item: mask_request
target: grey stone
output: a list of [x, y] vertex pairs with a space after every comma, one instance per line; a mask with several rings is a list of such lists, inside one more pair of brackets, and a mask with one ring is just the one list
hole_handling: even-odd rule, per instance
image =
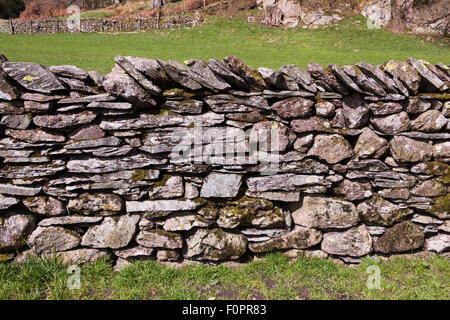
[[308, 152], [308, 156], [315, 156], [326, 161], [326, 162], [330, 164], [334, 164], [352, 156], [353, 156], [353, 151], [348, 141], [341, 136], [336, 134], [328, 135], [324, 135], [320, 134], [320, 135], [315, 136], [313, 145]]
[[93, 148], [105, 146], [119, 146], [122, 144], [122, 140], [116, 137], [112, 136], [108, 136], [108, 137], [90, 139], [86, 139], [79, 141], [69, 141], [69, 142], [65, 144], [64, 148], [68, 150], [78, 149]]
[[4, 132], [10, 136], [17, 139], [32, 143], [41, 142], [63, 142], [67, 139], [62, 135], [56, 134], [52, 134], [44, 130], [37, 129], [21, 130], [8, 129]]
[[319, 243], [322, 239], [322, 233], [316, 230], [299, 226], [297, 226], [290, 232], [264, 242], [252, 243], [248, 246], [251, 251], [256, 253], [273, 251], [277, 250], [294, 249], [305, 249], [313, 246]]
[[214, 222], [210, 220], [205, 219], [199, 215], [187, 214], [185, 215], [178, 215], [174, 217], [170, 218], [165, 221], [163, 226], [164, 230], [173, 232], [174, 231], [188, 231], [192, 229], [197, 227], [202, 228], [206, 228], [213, 224]]
[[249, 192], [260, 192], [280, 190], [281, 191], [294, 191], [301, 186], [321, 184], [326, 184], [324, 176], [312, 175], [299, 175], [287, 173], [288, 174], [282, 174], [263, 177], [251, 177], [247, 178], [247, 184]]
[[290, 119], [291, 118], [307, 117], [311, 114], [314, 103], [312, 100], [307, 99], [300, 97], [291, 98], [277, 102], [271, 106], [272, 110], [273, 110], [282, 118]]
[[294, 144], [294, 149], [302, 153], [307, 153], [307, 152], [311, 146], [314, 140], [314, 135], [312, 134], [308, 134], [297, 138]]
[[200, 193], [202, 197], [232, 197], [236, 196], [239, 191], [240, 187], [242, 183], [242, 176], [240, 175], [231, 174], [211, 173], [206, 177], [205, 181], [202, 186]]
[[267, 88], [267, 86], [265, 82], [261, 76], [258, 71], [247, 65], [235, 56], [226, 56], [222, 61], [222, 63], [238, 76], [242, 78], [248, 86], [252, 89], [259, 90], [263, 90]]
[[392, 157], [397, 161], [404, 162], [416, 162], [427, 161], [432, 157], [433, 153], [433, 149], [431, 145], [425, 142], [414, 140], [406, 137], [400, 136], [394, 136], [390, 142], [390, 149]]
[[409, 199], [410, 193], [408, 188], [387, 188], [389, 189], [384, 189], [379, 191], [378, 193], [381, 197], [389, 199], [400, 199], [405, 200]]
[[234, 260], [239, 258], [245, 254], [247, 246], [247, 241], [244, 235], [228, 233], [220, 229], [204, 230], [206, 229], [198, 229], [194, 234], [186, 239], [187, 245], [187, 251], [184, 256], [187, 258], [198, 260], [210, 260], [214, 261], [227, 260]]
[[140, 215], [126, 215], [115, 218], [116, 217], [105, 217], [101, 224], [90, 227], [84, 235], [82, 239], [81, 245], [97, 248], [109, 248], [116, 249], [124, 247], [128, 245], [134, 236], [136, 229], [136, 225], [140, 219]]
[[419, 114], [424, 112], [428, 110], [433, 107], [433, 102], [431, 101], [420, 99], [420, 97], [410, 97], [408, 103], [406, 110], [407, 113], [412, 114]]
[[125, 170], [142, 168], [151, 165], [163, 164], [168, 161], [165, 159], [160, 159], [154, 158], [150, 156], [142, 154], [137, 154], [132, 156], [115, 159], [106, 159], [90, 158], [82, 160], [71, 160], [67, 162], [67, 168], [68, 172], [89, 173], [98, 173], [111, 172]]
[[157, 95], [161, 94], [161, 89], [141, 74], [135, 67], [132, 62], [127, 59], [126, 57], [121, 56], [117, 55], [119, 56], [115, 56], [114, 62], [118, 65], [124, 70], [146, 90], [148, 91], [152, 94]]
[[156, 256], [157, 260], [160, 261], [176, 261], [180, 259], [180, 255], [177, 251], [173, 250], [158, 250]]
[[300, 133], [317, 131], [318, 132], [331, 132], [331, 125], [329, 121], [325, 119], [318, 117], [315, 116], [307, 119], [298, 119], [291, 121], [291, 127], [293, 131]]
[[422, 81], [426, 81], [425, 83], [426, 87], [432, 90], [431, 92], [438, 91], [444, 91], [448, 88], [441, 79], [437, 76], [430, 70], [429, 69], [424, 62], [425, 61], [418, 60], [414, 58], [409, 58], [405, 61], [413, 66], [419, 73], [422, 78]]
[[27, 129], [31, 121], [31, 117], [28, 113], [23, 115], [4, 115], [1, 120], [0, 123], [4, 125], [9, 128], [16, 129]]
[[5, 73], [1, 70], [0, 71], [0, 99], [9, 101], [14, 100], [18, 97], [17, 89], [9, 82]]
[[416, 119], [411, 122], [411, 129], [424, 132], [438, 132], [448, 123], [448, 119], [444, 117], [440, 111], [436, 110], [429, 110], [419, 115]]
[[200, 60], [192, 59], [187, 62], [187, 64], [191, 69], [193, 71], [200, 75], [207, 82], [213, 87], [218, 90], [226, 90], [231, 89], [230, 85], [220, 77], [215, 74], [208, 66], [207, 62]]
[[447, 142], [438, 143], [434, 144], [433, 147], [433, 154], [436, 159], [441, 158], [445, 159], [446, 158], [450, 157], [450, 141], [445, 141]]
[[327, 101], [322, 101], [315, 104], [316, 115], [327, 118], [332, 116], [335, 110], [335, 106], [331, 103]]
[[68, 137], [72, 139], [73, 140], [96, 139], [104, 137], [105, 134], [103, 130], [97, 125], [88, 125], [78, 128], [69, 134]]
[[25, 88], [29, 90], [34, 91], [45, 93], [50, 93], [54, 91], [62, 90], [66, 89], [64, 87], [55, 75], [46, 67], [42, 65], [35, 63], [7, 62], [4, 62], [2, 66], [3, 69], [8, 75]]
[[146, 257], [151, 256], [154, 252], [155, 250], [151, 248], [144, 247], [144, 246], [139, 245], [131, 248], [125, 248], [117, 250], [114, 251], [114, 254], [118, 257], [124, 259], [134, 258], [139, 257]]
[[283, 74], [282, 72], [263, 67], [259, 67], [258, 71], [264, 79], [267, 84], [277, 89], [284, 90], [290, 90], [294, 91], [299, 90], [299, 87], [295, 80]]
[[51, 71], [59, 76], [66, 77], [75, 78], [80, 80], [84, 80], [88, 78], [88, 76], [89, 76], [87, 72], [77, 67], [70, 65], [60, 65], [58, 66], [50, 66], [49, 69]]
[[349, 92], [345, 86], [340, 82], [338, 80], [334, 74], [316, 63], [309, 63], [306, 68], [306, 69], [311, 75], [314, 79], [319, 80], [325, 83], [329, 87], [341, 95], [347, 95]]
[[38, 126], [47, 128], [58, 129], [70, 127], [77, 125], [90, 123], [95, 119], [97, 115], [90, 111], [85, 111], [75, 114], [69, 114], [47, 115], [40, 115], [33, 117], [33, 123]]
[[[258, 143], [258, 150], [270, 152], [285, 151], [291, 144], [295, 139], [295, 135], [291, 131], [288, 126], [276, 121], [263, 121], [255, 124], [251, 129], [249, 138], [250, 144], [254, 144]], [[244, 150], [238, 150], [241, 152]]]
[[298, 192], [292, 191], [294, 192], [276, 191], [256, 192], [246, 191], [246, 195], [250, 197], [268, 199], [266, 200], [285, 202], [299, 202], [300, 200], [300, 196], [301, 192], [299, 190]]
[[188, 114], [200, 114], [202, 113], [203, 103], [202, 101], [195, 100], [175, 101], [171, 101], [169, 100], [165, 102], [165, 107], [170, 110], [177, 113]]
[[343, 104], [342, 113], [344, 117], [345, 123], [345, 128], [355, 129], [356, 128], [360, 128], [368, 122], [370, 109], [366, 106], [363, 97], [359, 94], [353, 94], [343, 98]]
[[416, 69], [409, 64], [408, 63], [394, 60], [391, 60], [383, 65], [383, 70], [392, 76], [398, 78], [407, 88], [412, 94], [418, 93], [420, 84], [421, 78], [419, 74]]
[[374, 241], [374, 250], [385, 254], [395, 252], [402, 252], [414, 250], [423, 247], [424, 243], [424, 235], [420, 228], [411, 222], [407, 221], [405, 222], [399, 223], [388, 229], [386, 229], [383, 235]]
[[441, 233], [437, 235], [429, 238], [425, 240], [425, 246], [426, 250], [430, 251], [434, 251], [438, 253], [444, 252], [445, 251], [450, 248], [450, 235]]
[[0, 194], [16, 195], [23, 196], [33, 196], [37, 194], [41, 191], [42, 187], [29, 187], [17, 186], [10, 184], [0, 184]]
[[136, 242], [141, 245], [145, 247], [153, 248], [176, 249], [183, 247], [183, 238], [179, 234], [175, 233], [168, 232], [163, 230], [151, 230], [147, 231], [141, 231], [136, 237]]
[[46, 227], [38, 226], [33, 232], [28, 239], [28, 241], [33, 248], [38, 254], [43, 253], [48, 253], [64, 251], [77, 247], [80, 243], [80, 237], [74, 232], [64, 228], [60, 227]]
[[343, 232], [331, 232], [323, 234], [323, 240], [321, 244], [321, 249], [329, 254], [347, 256], [355, 257], [359, 257], [367, 255], [371, 252], [372, 248], [372, 239], [365, 225], [361, 225], [358, 227], [356, 227]]
[[65, 165], [64, 161], [60, 160], [56, 160], [51, 163], [47, 164], [29, 164], [25, 166], [12, 166], [8, 165], [4, 166], [0, 169], [0, 177], [5, 178], [11, 178], [15, 179], [28, 178], [48, 176], [51, 176], [61, 171], [65, 170]]
[[291, 78], [297, 82], [300, 86], [309, 91], [315, 93], [317, 92], [317, 88], [311, 76], [308, 71], [305, 71], [294, 65], [290, 64], [284, 66], [280, 68], [280, 72]]
[[332, 63], [329, 67], [335, 76], [346, 86], [351, 90], [357, 92], [362, 93], [362, 91], [354, 81], [348, 76], [346, 72], [341, 69], [336, 65]]
[[407, 131], [410, 127], [410, 120], [407, 113], [403, 111], [397, 114], [393, 114], [388, 116], [377, 116], [370, 119], [371, 122], [375, 127], [377, 129], [388, 135], [394, 135], [404, 131]]
[[365, 62], [361, 62], [356, 64], [356, 65], [363, 73], [367, 75], [367, 77], [374, 79], [387, 93], [391, 93], [395, 94], [398, 93], [395, 82], [376, 66], [369, 64]]
[[22, 200], [23, 205], [29, 210], [36, 213], [47, 216], [57, 216], [65, 213], [66, 209], [63, 203], [57, 199], [52, 197], [42, 196], [36, 197], [28, 197]]
[[167, 199], [181, 197], [184, 195], [183, 178], [180, 176], [173, 176], [166, 179], [165, 183], [161, 183], [157, 186], [152, 187], [149, 191], [149, 199]]
[[25, 245], [25, 240], [34, 228], [35, 224], [35, 220], [32, 215], [20, 214], [8, 214], [8, 215], [0, 217], [0, 251], [13, 251]]
[[135, 201], [126, 201], [126, 211], [130, 213], [137, 212], [163, 212], [184, 211], [195, 210], [200, 204], [190, 200], [155, 200], [153, 201], [141, 201], [143, 202]]
[[412, 213], [412, 210], [400, 207], [388, 201], [377, 195], [374, 195], [374, 197], [361, 203], [357, 206], [357, 210], [360, 217], [363, 222], [368, 225], [389, 226], [401, 220]]
[[12, 197], [6, 197], [0, 194], [0, 210], [4, 210], [7, 209], [12, 206], [18, 203], [19, 203], [19, 199]]
[[33, 113], [44, 113], [49, 111], [50, 109], [50, 103], [44, 103], [32, 101], [25, 101], [24, 104], [24, 108], [26, 112]]
[[122, 210], [123, 204], [122, 199], [118, 196], [113, 194], [105, 193], [98, 193], [94, 194], [84, 193], [79, 196], [78, 198], [69, 200], [67, 207], [70, 212], [74, 212], [79, 213], [86, 215], [91, 215], [99, 214], [104, 216], [113, 215], [118, 213]]
[[384, 102], [374, 103], [369, 104], [369, 107], [372, 113], [377, 116], [381, 116], [395, 114], [400, 112], [403, 110], [403, 106], [399, 103], [394, 102], [390, 102], [382, 103]]
[[334, 228], [347, 228], [356, 225], [359, 221], [359, 220], [355, 205], [350, 202], [341, 200], [334, 198], [320, 197], [304, 196], [302, 205], [299, 209], [292, 213], [292, 217], [295, 224], [301, 225], [306, 227], [323, 229]]
[[389, 144], [387, 140], [378, 136], [374, 131], [368, 128], [364, 128], [357, 141], [354, 150], [355, 155], [362, 158], [366, 158], [371, 157], [378, 158], [382, 156], [389, 148]]
[[342, 66], [342, 70], [353, 80], [355, 84], [365, 92], [371, 94], [378, 96], [384, 96], [387, 94], [382, 87], [373, 79], [368, 77], [363, 73], [361, 71], [358, 67], [354, 66], [347, 66]]
[[367, 181], [360, 182], [358, 181], [353, 181], [346, 179], [340, 183], [338, 187], [334, 189], [334, 192], [339, 195], [343, 196], [344, 199], [351, 201], [360, 200], [368, 198], [372, 196], [372, 191], [371, 184]]
[[156, 102], [150, 93], [142, 88], [133, 78], [128, 75], [120, 68], [115, 67], [112, 72], [106, 75], [103, 83], [102, 84], [103, 88], [109, 93], [113, 95], [124, 99], [134, 105], [138, 107], [147, 108], [151, 108], [155, 106]]
[[101, 217], [89, 217], [73, 215], [71, 216], [67, 216], [48, 218], [40, 221], [38, 225], [42, 227], [52, 226], [57, 225], [66, 225], [91, 224], [99, 222], [103, 218]]
[[208, 61], [208, 66], [213, 72], [215, 74], [226, 81], [228, 83], [232, 86], [241, 89], [248, 89], [248, 85], [245, 83], [243, 79], [235, 74], [227, 67], [219, 61], [218, 60], [213, 58]]

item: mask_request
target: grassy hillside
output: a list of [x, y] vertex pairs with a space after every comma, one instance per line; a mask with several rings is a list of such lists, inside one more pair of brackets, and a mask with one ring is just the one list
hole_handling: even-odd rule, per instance
[[102, 73], [108, 73], [112, 68], [114, 55], [128, 55], [153, 58], [174, 59], [181, 62], [191, 58], [204, 59], [215, 57], [220, 59], [227, 55], [236, 55], [254, 67], [262, 66], [276, 68], [289, 63], [293, 63], [303, 67], [308, 63], [314, 61], [324, 65], [329, 63], [352, 64], [363, 60], [375, 65], [393, 58], [403, 60], [411, 56], [428, 60], [433, 63], [439, 62], [450, 63], [450, 44], [444, 39], [438, 39], [433, 43], [427, 42], [424, 38], [403, 34], [396, 34], [383, 30], [369, 30], [366, 26], [364, 18], [362, 16], [355, 18], [348, 18], [336, 27], [328, 27], [324, 29], [294, 29], [272, 28], [248, 23], [243, 19], [209, 17], [204, 25], [192, 29], [164, 30], [131, 33], [23, 35], [0, 34], [0, 53], [4, 54], [12, 61], [28, 61], [42, 63], [46, 65], [65, 64], [73, 64], [88, 70], [96, 70]]

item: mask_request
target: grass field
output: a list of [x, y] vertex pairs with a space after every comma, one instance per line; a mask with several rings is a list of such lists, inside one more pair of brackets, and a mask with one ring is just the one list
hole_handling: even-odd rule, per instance
[[72, 64], [88, 70], [95, 70], [104, 74], [109, 72], [114, 64], [113, 59], [115, 55], [128, 55], [153, 58], [172, 59], [182, 62], [190, 58], [205, 59], [215, 57], [220, 59], [227, 55], [236, 55], [254, 67], [262, 66], [276, 68], [286, 64], [293, 63], [303, 67], [308, 63], [313, 61], [325, 65], [329, 63], [348, 64], [356, 63], [362, 60], [376, 64], [392, 59], [405, 59], [411, 56], [428, 60], [433, 63], [439, 62], [450, 63], [450, 46], [448, 40], [438, 38], [434, 43], [428, 42], [424, 38], [403, 34], [396, 34], [383, 30], [369, 30], [366, 26], [364, 17], [346, 19], [336, 27], [328, 27], [324, 29], [295, 29], [273, 28], [247, 23], [244, 18], [236, 19], [209, 17], [204, 25], [196, 28], [128, 33], [25, 35], [0, 34], [0, 53], [4, 54], [12, 61], [25, 61], [42, 63], [46, 65], [65, 64]]
[[[381, 262], [367, 258], [358, 267], [347, 267], [339, 265], [330, 260], [301, 258], [291, 262], [279, 254], [268, 254], [264, 259], [253, 261], [239, 268], [233, 268], [225, 266], [188, 265], [178, 269], [166, 266], [156, 261], [140, 261], [127, 266], [119, 272], [113, 272], [111, 264], [105, 261], [99, 261], [81, 268], [81, 289], [68, 289], [66, 285], [68, 278], [67, 268], [53, 260], [34, 260], [21, 265], [7, 264], [0, 264], [0, 299], [233, 299], [428, 299], [450, 299], [450, 264], [444, 258], [437, 256], [422, 259], [416, 258], [411, 260], [399, 257], [385, 262]], [[368, 273], [367, 268], [373, 264], [380, 268], [381, 283], [379, 289], [369, 289], [366, 284], [368, 277], [374, 272]]]

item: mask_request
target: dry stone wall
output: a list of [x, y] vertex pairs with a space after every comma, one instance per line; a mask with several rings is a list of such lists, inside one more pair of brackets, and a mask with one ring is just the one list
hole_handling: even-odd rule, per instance
[[206, 261], [245, 260], [256, 254], [280, 250], [290, 257], [302, 254], [321, 257], [331, 256], [354, 264], [367, 255], [385, 255], [426, 250], [445, 254], [450, 249], [449, 196], [450, 182], [450, 70], [448, 66], [410, 58], [406, 62], [392, 61], [376, 66], [363, 62], [350, 66], [309, 64], [305, 70], [289, 64], [278, 70], [263, 68], [253, 69], [234, 56], [206, 61], [190, 60], [185, 65], [172, 61], [116, 56], [113, 71], [105, 76], [70, 66], [45, 66], [34, 63], [9, 62], [2, 55], [0, 73], [0, 100], [1, 128], [0, 151], [0, 259], [22, 261], [34, 252], [43, 255], [55, 254], [67, 263], [89, 262], [103, 256], [121, 265], [138, 258], [175, 261], [184, 259]]
[[10, 32], [16, 34], [40, 34], [63, 33], [86, 32], [90, 33], [95, 32], [119, 32], [158, 29], [166, 29], [185, 26], [195, 26], [200, 23], [199, 18], [192, 15], [181, 15], [179, 16], [167, 16], [159, 18], [154, 17], [146, 18], [105, 19], [92, 18], [88, 19], [80, 19], [79, 27], [73, 24], [69, 26], [66, 20], [59, 20], [55, 19], [49, 20], [28, 20], [20, 21], [12, 20], [10, 26]]

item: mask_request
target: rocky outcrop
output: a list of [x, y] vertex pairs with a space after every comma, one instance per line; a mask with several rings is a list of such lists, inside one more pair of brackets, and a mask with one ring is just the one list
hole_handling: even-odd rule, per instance
[[45, 67], [35, 64], [7, 62], [1, 65], [0, 72], [0, 253], [4, 259], [22, 261], [33, 252], [45, 256], [54, 255], [66, 262], [84, 263], [105, 257], [117, 263], [117, 269], [136, 259], [220, 261], [238, 260], [273, 251], [282, 251], [286, 256], [295, 257], [301, 254], [336, 258], [352, 264], [369, 255], [385, 255], [422, 250], [445, 253], [449, 250], [450, 130], [449, 91], [445, 65], [429, 63], [411, 58], [404, 62], [392, 61], [376, 66], [362, 62], [354, 66], [308, 64], [306, 71], [290, 63], [277, 70], [264, 68], [254, 69], [234, 56], [206, 61], [190, 60], [186, 66], [177, 62], [118, 56], [114, 70], [104, 78], [72, 66]]

